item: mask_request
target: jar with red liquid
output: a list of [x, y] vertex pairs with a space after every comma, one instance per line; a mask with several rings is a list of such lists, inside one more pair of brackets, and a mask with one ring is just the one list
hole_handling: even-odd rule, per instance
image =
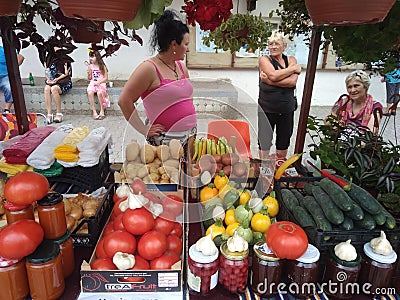
[[33, 253], [26, 257], [26, 266], [31, 298], [37, 300], [56, 300], [63, 294], [65, 287], [65, 283], [63, 273], [62, 260], [59, 245], [53, 241], [49, 240], [44, 240]]
[[34, 215], [34, 211], [33, 206], [32, 204], [26, 205], [16, 205], [8, 201], [4, 201], [4, 205], [6, 218], [8, 224], [10, 224], [22, 219], [28, 219], [35, 220]]
[[[362, 257], [361, 270], [359, 278], [359, 284], [367, 288], [366, 284], [368, 284], [368, 290], [362, 292], [369, 294], [376, 295], [382, 295], [387, 293], [387, 289], [390, 285], [394, 268], [394, 264], [397, 260], [397, 256], [396, 252], [392, 250], [391, 254], [387, 255], [378, 254], [373, 251], [369, 242], [363, 246], [364, 254]], [[384, 289], [385, 293], [379, 292]]]
[[358, 281], [358, 279], [361, 267], [361, 257], [358, 252], [356, 259], [352, 261], [348, 261], [342, 260], [335, 255], [333, 248], [329, 249], [329, 258], [327, 262], [326, 267], [323, 278], [323, 283], [329, 283], [329, 286], [325, 284], [324, 291], [326, 295], [327, 293], [329, 299], [351, 299], [354, 295], [353, 288]]
[[318, 275], [319, 269], [319, 265], [320, 251], [314, 246], [308, 243], [308, 247], [305, 253], [299, 258], [295, 260], [287, 260], [285, 264], [285, 268], [287, 272], [287, 284], [289, 291], [295, 298], [299, 298], [303, 299], [308, 297], [314, 294], [317, 290]]
[[73, 241], [70, 233], [67, 229], [67, 233], [59, 239], [56, 239], [53, 241], [59, 245], [61, 254], [63, 271], [64, 278], [66, 278], [72, 274], [74, 270], [75, 264], [75, 258], [74, 254]]
[[67, 228], [65, 214], [65, 209], [62, 194], [58, 193], [49, 193], [39, 201], [37, 201], [38, 206], [37, 208], [38, 212], [39, 222], [42, 227], [44, 231], [44, 235], [46, 239], [56, 239], [64, 236], [67, 231]]
[[224, 242], [220, 247], [219, 265], [219, 269], [218, 282], [227, 290], [232, 293], [240, 293], [244, 292], [247, 286], [248, 277], [249, 259], [249, 249], [239, 252], [232, 252], [228, 250], [227, 242]]
[[251, 274], [251, 288], [253, 292], [264, 298], [270, 298], [278, 294], [277, 286], [281, 281], [281, 275], [283, 263], [268, 247], [265, 242], [257, 242], [254, 246], [253, 250]]
[[25, 259], [21, 260], [11, 260], [5, 259], [0, 257], [0, 299], [19, 300], [27, 299], [26, 298], [29, 294], [29, 288], [27, 274], [25, 264]]
[[218, 250], [214, 255], [204, 255], [203, 253], [196, 250], [195, 245], [193, 245], [189, 248], [188, 263], [188, 267], [187, 282], [189, 289], [189, 293], [196, 294], [207, 295], [214, 290], [218, 282], [218, 275], [219, 263], [218, 258], [219, 254]]

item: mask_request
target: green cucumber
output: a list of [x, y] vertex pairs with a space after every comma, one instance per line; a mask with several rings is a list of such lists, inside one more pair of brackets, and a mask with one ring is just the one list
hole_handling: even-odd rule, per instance
[[346, 212], [344, 212], [345, 216], [346, 216], [354, 220], [362, 220], [364, 217], [364, 212], [362, 209], [355, 201], [351, 200], [352, 206], [351, 210]]
[[299, 202], [301, 206], [301, 204], [304, 198], [304, 196], [299, 190], [295, 189], [291, 189], [291, 191], [295, 196]]
[[345, 230], [352, 230], [354, 227], [354, 223], [352, 219], [346, 216], [345, 215], [344, 220], [339, 226], [341, 228]]
[[355, 226], [364, 229], [371, 230], [375, 229], [376, 225], [373, 215], [372, 215], [367, 212], [364, 213], [364, 217], [362, 220], [358, 220], [354, 221]]
[[308, 212], [306, 209], [301, 206], [296, 206], [292, 212], [298, 224], [302, 227], [316, 227], [316, 225], [312, 217]]
[[313, 186], [312, 189], [313, 195], [316, 200], [323, 211], [327, 219], [333, 224], [337, 225], [343, 222], [344, 220], [344, 215], [343, 213], [333, 201], [329, 195], [319, 186]]
[[367, 191], [361, 187], [357, 185], [352, 183], [351, 186], [351, 190], [347, 192], [349, 196], [359, 204], [362, 209], [369, 213], [373, 215], [377, 214], [381, 212], [381, 206], [380, 206], [378, 201]]
[[304, 185], [303, 188], [306, 194], [311, 196], [313, 195], [312, 192], [312, 187], [315, 185], [312, 183], [308, 183]]
[[392, 229], [396, 227], [396, 220], [391, 213], [386, 210], [381, 203], [378, 202], [379, 205], [381, 209], [381, 214], [383, 214], [386, 218], [384, 225], [389, 229]]
[[377, 225], [384, 225], [386, 221], [386, 215], [382, 212], [379, 213], [374, 215], [373, 216], [374, 220]]
[[282, 200], [286, 207], [292, 212], [293, 212], [293, 209], [297, 206], [299, 206], [299, 202], [293, 193], [288, 189], [282, 189], [281, 192], [282, 196]]
[[307, 210], [313, 218], [316, 224], [317, 228], [322, 230], [323, 231], [330, 231], [332, 230], [332, 226], [331, 224], [325, 216], [322, 209], [321, 208], [313, 196], [305, 196], [303, 200], [303, 202]]
[[319, 184], [322, 189], [327, 193], [339, 208], [343, 211], [350, 211], [352, 207], [351, 200], [350, 196], [337, 184], [328, 178], [326, 177], [322, 179], [321, 179]]

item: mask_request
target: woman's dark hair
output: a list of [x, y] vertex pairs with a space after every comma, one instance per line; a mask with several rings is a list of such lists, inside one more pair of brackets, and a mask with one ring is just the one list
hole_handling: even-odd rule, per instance
[[165, 10], [163, 14], [159, 19], [154, 22], [154, 27], [152, 33], [151, 40], [150, 44], [153, 50], [158, 49], [156, 50], [160, 52], [164, 52], [168, 50], [171, 42], [175, 40], [177, 44], [181, 44], [183, 37], [185, 33], [189, 33], [189, 29], [187, 25], [181, 21], [177, 14], [170, 10]]

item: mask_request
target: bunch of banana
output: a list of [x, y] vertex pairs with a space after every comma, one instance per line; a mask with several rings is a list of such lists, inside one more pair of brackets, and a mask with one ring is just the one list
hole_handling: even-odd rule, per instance
[[227, 153], [232, 153], [233, 151], [232, 146], [228, 143], [226, 138], [224, 137], [219, 137], [217, 143], [214, 138], [206, 138], [196, 139], [194, 143], [194, 154], [192, 158], [192, 161], [194, 161], [198, 162], [202, 156], [206, 154], [210, 154], [212, 155], [217, 154], [221, 155]]

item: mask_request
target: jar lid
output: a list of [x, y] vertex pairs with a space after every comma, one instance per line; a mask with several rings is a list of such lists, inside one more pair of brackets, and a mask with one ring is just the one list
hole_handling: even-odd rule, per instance
[[61, 244], [68, 240], [68, 238], [69, 238], [71, 234], [69, 230], [67, 229], [66, 233], [62, 236], [58, 238], [53, 240], [56, 243], [60, 245]]
[[397, 260], [397, 256], [396, 252], [392, 250], [392, 252], [388, 255], [376, 254], [378, 253], [373, 252], [373, 250], [370, 244], [370, 242], [364, 244], [363, 250], [364, 248], [364, 253], [371, 259], [380, 263], [392, 264], [393, 263]]
[[331, 247], [329, 250], [331, 258], [335, 260], [338, 263], [344, 266], [350, 267], [354, 267], [359, 265], [361, 261], [361, 256], [357, 251], [357, 256], [355, 260], [351, 261], [347, 261], [343, 260], [336, 256], [336, 255], [334, 252], [334, 247]]
[[49, 193], [44, 197], [41, 200], [37, 201], [38, 205], [45, 206], [52, 206], [57, 204], [63, 200], [63, 198], [62, 194], [55, 192], [51, 192], [53, 193]]
[[218, 258], [219, 254], [218, 248], [215, 254], [211, 255], [205, 255], [201, 252], [196, 250], [195, 245], [194, 243], [189, 249], [189, 254], [190, 258], [196, 262], [201, 263], [210, 263], [214, 261]]
[[233, 252], [229, 251], [228, 246], [226, 240], [222, 245], [221, 243], [220, 250], [221, 254], [226, 258], [230, 260], [241, 260], [245, 259], [248, 255], [249, 253], [249, 249], [246, 250], [241, 252]]
[[314, 245], [310, 244], [309, 243], [306, 251], [302, 256], [297, 259], [296, 260], [303, 263], [313, 263], [319, 260], [320, 256], [320, 252], [319, 251]]
[[56, 243], [52, 240], [43, 240], [43, 241], [36, 249], [33, 253], [28, 256], [27, 257], [27, 261], [33, 264], [41, 264], [49, 261], [53, 259], [58, 255], [60, 251], [60, 247], [58, 243]]
[[261, 242], [257, 242], [253, 247], [254, 253], [261, 259], [267, 261], [276, 261], [280, 260], [280, 258], [276, 256], [273, 252], [267, 245], [265, 242], [259, 241]]
[[7, 267], [15, 264], [19, 262], [19, 260], [17, 259], [5, 259], [7, 258], [0, 257], [0, 268], [3, 267]]
[[22, 210], [30, 206], [32, 204], [24, 205], [17, 205], [7, 200], [6, 199], [3, 203], [4, 206], [7, 210], [11, 211], [15, 211]]

